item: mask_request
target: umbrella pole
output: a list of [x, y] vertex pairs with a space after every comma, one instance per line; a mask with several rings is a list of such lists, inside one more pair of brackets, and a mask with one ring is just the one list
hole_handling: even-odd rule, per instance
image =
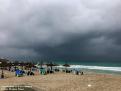
[[5, 78], [4, 77], [3, 67], [2, 69], [1, 78]]

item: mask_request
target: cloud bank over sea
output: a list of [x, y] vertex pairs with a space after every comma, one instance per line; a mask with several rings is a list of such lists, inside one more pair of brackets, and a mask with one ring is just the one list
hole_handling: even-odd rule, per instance
[[0, 3], [0, 57], [25, 57], [23, 56], [30, 57], [35, 57], [42, 58], [46, 57], [50, 58], [68, 60], [100, 60], [98, 61], [105, 60], [114, 61], [116, 60], [121, 61], [121, 55], [120, 57], [121, 51], [121, 15], [121, 1], [119, 0], [83, 0], [47, 0], [1, 0]]

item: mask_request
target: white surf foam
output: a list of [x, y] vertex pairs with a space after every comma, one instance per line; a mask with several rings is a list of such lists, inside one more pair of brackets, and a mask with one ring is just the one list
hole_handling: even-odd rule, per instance
[[114, 71], [120, 71], [121, 73], [121, 67], [110, 67], [98, 66], [91, 66], [79, 65], [71, 65], [70, 68], [77, 68], [78, 70], [78, 68], [91, 69], [101, 70]]

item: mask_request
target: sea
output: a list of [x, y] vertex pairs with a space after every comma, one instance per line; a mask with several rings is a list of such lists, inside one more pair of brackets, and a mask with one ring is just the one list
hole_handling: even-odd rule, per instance
[[[96, 61], [88, 61], [84, 62], [76, 61], [67, 61], [69, 62], [65, 62], [66, 63], [70, 65], [70, 68], [84, 71], [95, 72], [101, 74], [115, 74], [118, 75], [116, 74], [121, 75], [121, 61], [102, 61], [104, 62], [100, 61], [102, 62]], [[59, 64], [63, 65], [63, 63], [64, 65], [64, 61], [60, 61]]]

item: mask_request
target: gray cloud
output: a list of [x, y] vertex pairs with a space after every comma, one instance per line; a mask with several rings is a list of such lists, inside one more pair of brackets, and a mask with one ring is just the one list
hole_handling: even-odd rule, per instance
[[121, 13], [121, 1], [119, 0], [91, 0], [93, 1], [85, 0], [75, 0], [77, 1], [71, 0], [67, 1], [63, 0], [43, 0], [45, 1], [39, 0], [7, 0], [2, 1], [4, 0], [0, 1], [0, 41], [1, 39], [0, 46], [0, 56], [16, 56], [47, 57], [59, 59], [86, 60], [120, 60], [121, 46], [120, 48], [121, 42], [120, 43], [121, 25], [121, 17], [120, 19]]

